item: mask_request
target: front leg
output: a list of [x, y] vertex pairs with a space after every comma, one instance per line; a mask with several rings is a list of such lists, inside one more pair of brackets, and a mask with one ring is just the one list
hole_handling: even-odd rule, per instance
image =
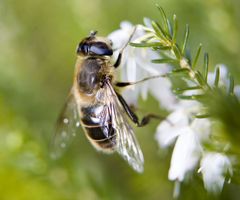
[[116, 82], [115, 85], [117, 87], [125, 87], [141, 83], [149, 80], [159, 78], [163, 78], [168, 76], [168, 74], [163, 74], [165, 75], [159, 75], [151, 76], [135, 82]]
[[122, 55], [122, 51], [119, 52], [121, 53], [119, 53], [116, 61], [114, 65], [115, 68], [119, 67], [121, 63]]
[[139, 127], [141, 127], [147, 125], [150, 121], [152, 119], [161, 119], [161, 117], [154, 114], [149, 114], [143, 117], [141, 121], [139, 121], [138, 117], [131, 109], [124, 99], [120, 94], [116, 93], [119, 100], [124, 109], [131, 120]]

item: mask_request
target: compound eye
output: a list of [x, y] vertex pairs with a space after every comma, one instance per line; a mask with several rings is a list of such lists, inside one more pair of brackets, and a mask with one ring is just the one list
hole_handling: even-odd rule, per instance
[[89, 46], [88, 44], [84, 43], [80, 43], [77, 49], [77, 54], [81, 54], [81, 53], [85, 55], [86, 54], [88, 54]]
[[97, 55], [106, 55], [111, 56], [113, 54], [113, 50], [106, 45], [105, 43], [101, 42], [96, 42], [92, 44], [89, 49], [89, 53], [91, 53]]

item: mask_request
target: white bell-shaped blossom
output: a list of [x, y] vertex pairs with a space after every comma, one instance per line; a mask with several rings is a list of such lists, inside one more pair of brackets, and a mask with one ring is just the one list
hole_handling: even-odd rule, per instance
[[193, 130], [189, 127], [185, 127], [185, 128], [181, 130], [180, 134], [178, 137], [172, 154], [171, 163], [168, 176], [170, 180], [183, 181], [187, 173], [194, 169], [199, 159], [201, 151], [201, 146], [197, 137]]
[[232, 174], [232, 167], [230, 159], [225, 155], [223, 154], [217, 153], [213, 153], [209, 152], [211, 153], [205, 153], [201, 161], [200, 166], [199, 172], [201, 172], [203, 176], [204, 185], [207, 190], [213, 193], [218, 193], [222, 190], [225, 180], [225, 176], [228, 172], [231, 176]]
[[195, 167], [200, 158], [202, 151], [202, 147], [201, 145], [202, 141], [207, 139], [210, 133], [211, 127], [211, 122], [207, 119], [194, 119], [192, 115], [191, 110], [183, 109], [177, 109], [168, 116], [166, 120], [165, 120], [158, 126], [156, 135], [156, 139], [160, 146], [160, 147], [164, 148], [170, 145], [175, 141], [176, 141], [171, 159], [171, 163], [169, 171], [169, 179], [172, 180], [183, 181], [187, 173], [192, 171]]
[[173, 143], [176, 139], [176, 137], [180, 135], [181, 130], [188, 126], [189, 122], [188, 116], [185, 114], [184, 110], [180, 109], [173, 112], [168, 116], [166, 120], [162, 121], [157, 128], [156, 134], [155, 137], [161, 148], [163, 148], [167, 147]]

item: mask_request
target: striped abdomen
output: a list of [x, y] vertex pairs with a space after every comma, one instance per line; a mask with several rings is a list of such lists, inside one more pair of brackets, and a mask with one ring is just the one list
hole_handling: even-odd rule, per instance
[[95, 105], [93, 106], [85, 107], [81, 108], [81, 117], [82, 127], [83, 127], [88, 138], [93, 145], [99, 150], [106, 151], [104, 152], [109, 152], [114, 151], [114, 149], [116, 145], [116, 132], [114, 128], [112, 126], [112, 121], [111, 116], [110, 116], [106, 106], [102, 105]]

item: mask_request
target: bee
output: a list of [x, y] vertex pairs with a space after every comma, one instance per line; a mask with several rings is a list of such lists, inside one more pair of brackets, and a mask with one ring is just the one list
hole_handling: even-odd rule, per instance
[[[117, 92], [117, 87], [123, 87], [133, 84], [128, 82], [117, 82], [115, 79], [115, 69], [120, 65], [123, 51], [127, 44], [122, 49], [119, 53], [115, 63], [111, 63], [113, 54], [112, 43], [109, 39], [102, 37], [97, 37], [95, 32], [91, 32], [89, 36], [83, 39], [79, 44], [77, 48], [77, 58], [73, 80], [73, 84], [64, 107], [58, 119], [57, 124], [56, 132], [53, 138], [54, 157], [58, 157], [66, 147], [73, 139], [76, 135], [76, 130], [81, 126], [87, 138], [96, 150], [106, 153], [111, 153], [116, 152], [122, 156], [129, 164], [132, 168], [138, 172], [143, 172], [144, 157], [133, 130], [129, 122], [129, 118], [138, 126], [142, 126], [148, 123], [150, 118], [155, 117], [151, 115], [145, 117], [139, 122], [137, 115], [132, 111], [120, 93]], [[132, 34], [128, 42], [131, 40]]]

